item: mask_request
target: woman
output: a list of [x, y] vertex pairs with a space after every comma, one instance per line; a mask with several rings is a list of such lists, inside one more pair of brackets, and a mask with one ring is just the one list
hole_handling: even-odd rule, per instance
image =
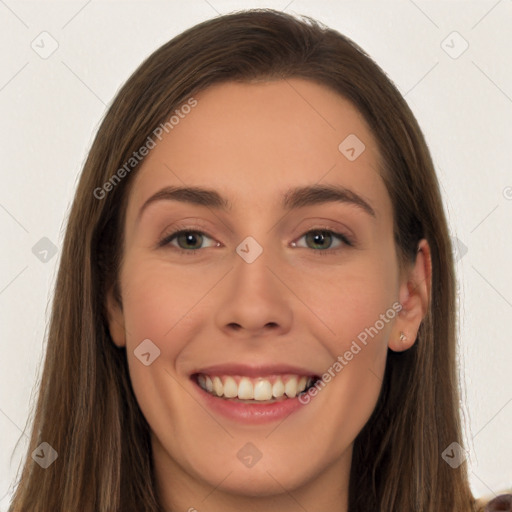
[[84, 168], [69, 218], [55, 293], [46, 358], [29, 453], [10, 511], [130, 511], [227, 510], [474, 511], [477, 505], [470, 491], [462, 449], [455, 365], [454, 269], [448, 230], [434, 168], [421, 131], [405, 101], [379, 67], [352, 42], [335, 31], [275, 11], [257, 10], [219, 17], [187, 30], [152, 54], [122, 87], [101, 125]]

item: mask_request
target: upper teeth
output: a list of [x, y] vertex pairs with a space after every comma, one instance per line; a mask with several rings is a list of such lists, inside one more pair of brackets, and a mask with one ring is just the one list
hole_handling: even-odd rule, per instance
[[262, 377], [252, 378], [237, 376], [211, 376], [200, 374], [198, 376], [198, 382], [201, 387], [208, 392], [220, 397], [231, 398], [238, 398], [244, 400], [254, 400], [263, 401], [281, 397], [285, 395], [290, 398], [294, 397], [314, 382], [312, 377], [292, 375], [284, 376], [280, 376], [270, 379]]

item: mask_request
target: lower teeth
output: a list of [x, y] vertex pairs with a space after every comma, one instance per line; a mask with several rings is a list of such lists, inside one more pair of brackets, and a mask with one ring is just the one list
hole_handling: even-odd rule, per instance
[[245, 399], [233, 398], [218, 397], [217, 395], [213, 395], [213, 396], [227, 400], [239, 402], [244, 403], [272, 403], [277, 401], [281, 401], [290, 398], [285, 395], [282, 396], [277, 398], [273, 397], [272, 399], [266, 400]]

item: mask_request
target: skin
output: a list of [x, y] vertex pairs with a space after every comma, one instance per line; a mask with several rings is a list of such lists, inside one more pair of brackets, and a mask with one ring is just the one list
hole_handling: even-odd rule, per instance
[[[431, 267], [429, 246], [423, 239], [414, 265], [401, 269], [393, 239], [392, 204], [378, 169], [379, 155], [376, 142], [362, 116], [348, 101], [323, 86], [300, 78], [268, 82], [216, 85], [195, 95], [198, 105], [155, 146], [138, 171], [129, 197], [125, 226], [124, 258], [120, 276], [123, 309], [108, 294], [109, 329], [115, 345], [126, 347], [131, 379], [138, 403], [151, 428], [158, 492], [168, 511], [230, 511], [346, 511], [353, 441], [374, 410], [381, 386], [388, 348], [397, 351], [410, 349], [429, 304]], [[320, 375], [348, 350], [359, 334], [378, 320], [398, 300], [403, 307], [310, 403], [281, 422], [248, 426], [224, 418], [204, 408], [197, 400], [197, 391], [189, 376], [194, 369], [227, 362], [295, 364]], [[375, 218], [352, 204], [334, 202], [303, 207], [288, 213], [281, 209], [281, 194], [291, 187], [318, 183], [343, 185], [362, 196], [376, 210]], [[138, 211], [150, 196], [167, 185], [213, 187], [234, 204], [229, 213], [176, 201], [159, 201], [151, 204], [137, 222]], [[183, 238], [158, 248], [157, 243], [172, 231], [176, 223], [205, 234], [191, 245], [201, 247], [194, 256], [177, 252], [190, 250]], [[346, 246], [335, 237], [317, 245], [304, 234], [320, 228], [352, 235], [355, 246]], [[250, 265], [234, 251], [249, 234], [263, 247], [263, 253]], [[366, 150], [352, 163], [337, 148], [350, 133], [365, 143]], [[132, 353], [148, 337], [162, 352], [150, 366], [143, 365]], [[249, 440], [263, 456], [251, 469], [242, 464], [236, 454]], [[401, 330], [408, 338], [400, 341]]]

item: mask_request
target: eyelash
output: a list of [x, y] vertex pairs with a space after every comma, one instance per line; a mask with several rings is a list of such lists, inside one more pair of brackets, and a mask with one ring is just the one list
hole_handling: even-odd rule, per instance
[[[327, 233], [332, 235], [340, 241], [342, 242], [343, 246], [336, 249], [315, 249], [304, 247], [313, 251], [320, 256], [326, 256], [336, 254], [341, 250], [344, 250], [345, 246], [351, 247], [355, 246], [353, 240], [347, 235], [325, 228], [315, 228], [305, 232], [300, 236], [299, 240], [308, 234], [318, 232]], [[202, 231], [188, 227], [180, 227], [178, 229], [164, 236], [162, 240], [158, 243], [158, 247], [168, 246], [172, 240], [182, 234], [189, 233], [204, 235], [213, 240], [213, 237]], [[186, 250], [179, 247], [173, 246], [173, 250], [175, 250], [179, 253], [188, 256], [194, 256], [202, 249], [192, 249]]]

